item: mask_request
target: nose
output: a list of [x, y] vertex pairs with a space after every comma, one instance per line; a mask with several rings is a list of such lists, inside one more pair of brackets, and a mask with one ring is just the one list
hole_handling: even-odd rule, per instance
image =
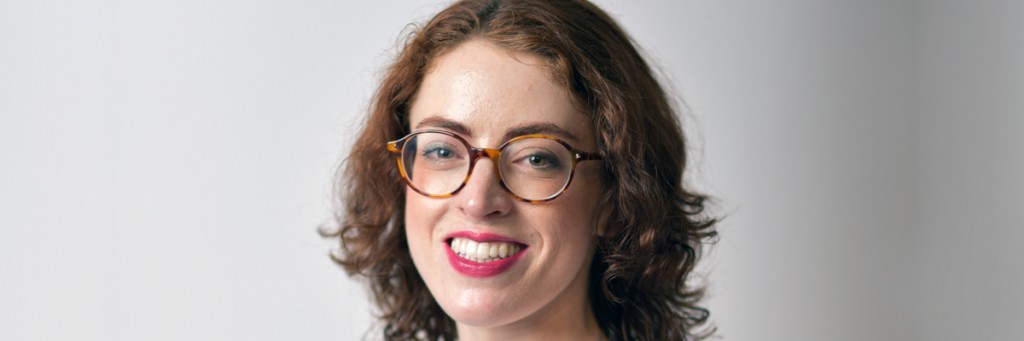
[[495, 164], [488, 157], [480, 157], [477, 161], [464, 188], [457, 193], [454, 198], [459, 211], [475, 220], [488, 220], [508, 215], [513, 205], [512, 198], [502, 187], [495, 168]]

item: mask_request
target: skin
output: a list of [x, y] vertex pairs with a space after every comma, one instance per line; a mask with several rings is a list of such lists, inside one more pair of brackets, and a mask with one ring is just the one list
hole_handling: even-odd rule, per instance
[[[456, 321], [459, 340], [500, 340], [603, 339], [587, 298], [588, 271], [595, 247], [594, 239], [600, 222], [599, 204], [602, 188], [599, 172], [600, 162], [579, 162], [573, 181], [561, 196], [550, 202], [535, 204], [516, 200], [501, 188], [492, 162], [483, 157], [478, 162], [465, 187], [453, 197], [440, 199], [423, 196], [409, 189], [406, 194], [406, 232], [411, 253], [417, 269], [440, 306]], [[553, 81], [550, 71], [539, 57], [505, 50], [485, 40], [471, 40], [435, 59], [429, 70], [411, 107], [410, 122], [412, 129], [444, 129], [459, 133], [474, 146], [495, 148], [504, 143], [509, 129], [538, 123], [554, 125], [564, 133], [549, 132], [580, 150], [596, 152], [596, 141], [588, 118], [576, 109], [567, 90]], [[490, 232], [513, 238], [528, 245], [526, 253], [511, 269], [494, 277], [473, 278], [462, 275], [448, 263], [445, 236], [456, 231]]]

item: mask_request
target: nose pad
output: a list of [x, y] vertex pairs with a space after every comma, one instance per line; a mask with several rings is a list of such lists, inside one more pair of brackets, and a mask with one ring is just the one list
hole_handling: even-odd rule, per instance
[[500, 182], [495, 163], [486, 157], [480, 157], [474, 167], [465, 186], [455, 196], [456, 204], [459, 210], [468, 216], [477, 219], [488, 219], [507, 215], [512, 207], [512, 197], [505, 191]]

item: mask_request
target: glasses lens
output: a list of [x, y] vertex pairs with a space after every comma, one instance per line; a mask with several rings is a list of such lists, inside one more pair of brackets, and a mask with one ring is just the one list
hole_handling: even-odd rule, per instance
[[505, 183], [511, 191], [520, 197], [530, 200], [539, 200], [546, 199], [557, 194], [563, 190], [568, 183], [572, 170], [572, 154], [565, 146], [553, 140], [542, 138], [527, 138], [512, 142], [506, 146], [501, 155], [500, 162], [500, 172]]
[[430, 195], [443, 195], [452, 193], [463, 183], [468, 173], [470, 155], [464, 144], [459, 140], [449, 135], [428, 132], [414, 135], [405, 143], [402, 152], [402, 162], [409, 181], [414, 188]]

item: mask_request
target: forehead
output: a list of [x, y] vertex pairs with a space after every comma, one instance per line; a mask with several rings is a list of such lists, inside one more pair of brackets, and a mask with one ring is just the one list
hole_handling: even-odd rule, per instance
[[553, 134], [579, 147], [587, 148], [595, 145], [589, 119], [575, 107], [567, 89], [553, 81], [550, 70], [540, 57], [527, 54], [510, 52], [484, 40], [470, 40], [434, 60], [422, 83], [411, 108], [410, 125], [412, 129], [441, 128], [452, 130], [450, 125], [438, 125], [439, 121], [463, 125], [466, 131], [457, 131], [473, 143], [483, 146], [495, 146], [503, 142], [508, 132], [527, 126], [558, 128], [544, 132]]

